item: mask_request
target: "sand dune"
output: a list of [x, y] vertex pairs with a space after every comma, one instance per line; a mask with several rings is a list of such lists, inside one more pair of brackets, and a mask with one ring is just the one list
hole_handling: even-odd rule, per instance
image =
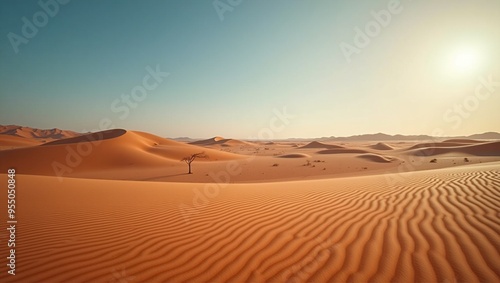
[[[428, 170], [464, 164], [464, 158], [471, 155], [466, 153], [452, 153], [458, 160], [443, 160], [429, 165], [430, 158], [416, 165], [414, 156], [425, 153], [430, 149], [399, 150], [391, 151], [392, 162], [388, 162], [382, 152], [370, 148], [366, 142], [358, 143], [347, 143], [342, 146], [314, 143], [309, 144], [310, 149], [292, 148], [293, 143], [282, 142], [271, 145], [240, 146], [229, 148], [193, 145], [162, 138], [146, 133], [121, 130], [117, 129], [52, 141], [29, 147], [12, 146], [0, 148], [0, 170], [4, 171], [11, 166], [25, 174], [123, 180], [149, 180], [173, 182], [214, 182], [220, 172], [227, 172], [228, 165], [238, 169], [230, 177], [231, 182], [244, 182], [285, 181], [303, 179], [326, 178], [378, 174], [390, 171], [398, 172], [398, 167], [402, 162], [413, 163], [409, 170]], [[187, 174], [187, 165], [180, 161], [183, 157], [204, 151], [208, 158], [197, 159], [194, 165], [195, 174]], [[484, 157], [469, 159], [467, 163], [478, 163], [499, 160], [500, 155], [482, 151]], [[231, 142], [236, 141], [222, 138], [213, 138], [217, 142]], [[469, 146], [484, 146], [489, 143], [469, 144]], [[21, 141], [23, 138], [8, 136]], [[333, 148], [323, 150], [324, 146]], [[361, 154], [367, 157], [355, 157]], [[492, 151], [497, 152], [494, 145]], [[230, 164], [226, 161], [235, 161]], [[37, 139], [25, 139], [29, 141]]]
[[[499, 162], [494, 164], [400, 174], [401, 180], [395, 184], [389, 182], [391, 175], [295, 182], [252, 184], [230, 184], [215, 190], [205, 190], [203, 184], [158, 183], [77, 179], [65, 179], [62, 183], [53, 177], [19, 175], [18, 211], [19, 245], [17, 249], [18, 273], [14, 279], [21, 282], [287, 282], [500, 282], [500, 223], [498, 216], [500, 181]], [[0, 281], [9, 283], [14, 277], [6, 277], [6, 265], [0, 267]], [[0, 245], [0, 252], [7, 255], [7, 245]], [[6, 194], [0, 194], [0, 203], [6, 203]], [[0, 183], [6, 183], [6, 176], [0, 173]], [[5, 223], [6, 213], [1, 213], [0, 220]]]
[[385, 163], [389, 163], [396, 160], [398, 160], [392, 157], [383, 156], [376, 154], [362, 154], [364, 155], [359, 155], [356, 157], [368, 160], [374, 162]]
[[[500, 222], [497, 215], [500, 202], [500, 142], [468, 142], [460, 140], [414, 146], [407, 143], [387, 156], [382, 151], [386, 144], [349, 143], [339, 146], [313, 142], [298, 150], [285, 143], [263, 145], [216, 137], [197, 145], [178, 142], [146, 133], [116, 129], [39, 143], [38, 139], [4, 135], [5, 141], [23, 143], [24, 147], [0, 150], [0, 173], [14, 167], [17, 171], [17, 197], [19, 230], [16, 256], [18, 269], [16, 277], [6, 277], [6, 265], [0, 266], [0, 282], [423, 282], [500, 282]], [[208, 158], [196, 162], [195, 174], [187, 174], [182, 157], [204, 151]], [[432, 164], [415, 156], [429, 154], [452, 154], [451, 158]], [[454, 167], [439, 169], [435, 166], [453, 166], [457, 157], [477, 156]], [[241, 155], [223, 151], [223, 145], [240, 147]], [[399, 169], [409, 163], [412, 172], [404, 173]], [[63, 178], [56, 178], [58, 170], [66, 170]], [[0, 253], [8, 254], [6, 245], [0, 245]], [[0, 202], [7, 203], [6, 194], [0, 194]], [[7, 183], [5, 174], [0, 174], [0, 183]], [[0, 221], [6, 221], [6, 214], [0, 214]], [[140, 181], [118, 181], [114, 178]]]
[[43, 142], [33, 139], [29, 139], [21, 137], [0, 134], [0, 147], [4, 149], [6, 149], [16, 147], [32, 146], [41, 144]]
[[354, 153], [371, 153], [368, 151], [360, 149], [348, 148], [339, 148], [337, 149], [331, 149], [323, 150], [316, 152], [319, 154], [337, 154]]
[[[409, 148], [409, 150], [413, 149], [426, 148], [436, 148], [440, 147], [449, 148], [453, 147], [462, 146], [473, 144], [475, 144], [476, 143], [472, 143], [468, 140], [451, 140], [447, 141], [430, 143], [419, 143], [414, 145]], [[476, 142], [479, 143], [485, 143], [483, 142]]]
[[233, 139], [227, 139], [218, 136], [213, 138], [189, 143], [189, 144], [203, 146], [212, 146], [216, 145], [225, 147], [242, 146], [255, 146], [255, 144], [249, 142]]
[[334, 149], [340, 149], [344, 147], [337, 145], [332, 145], [319, 142], [315, 141], [314, 141], [312, 142], [311, 142], [306, 145], [299, 147], [300, 148], [317, 148]]
[[225, 140], [226, 140], [225, 138], [218, 136], [208, 139], [204, 140], [202, 140], [191, 142], [190, 143], [190, 144], [197, 145], [213, 145]]
[[480, 143], [484, 143], [485, 141], [474, 140], [470, 139], [451, 139], [443, 141], [445, 143], [456, 143], [469, 144]]
[[183, 157], [203, 151], [209, 157], [200, 161], [207, 161], [228, 160], [242, 158], [240, 155], [214, 150], [165, 139], [147, 133], [118, 130], [111, 130], [50, 142], [39, 146], [29, 147], [0, 151], [0, 172], [6, 172], [7, 168], [13, 167], [25, 174], [47, 175], [56, 176], [58, 172], [64, 172], [65, 176], [83, 172], [96, 172], [121, 169], [134, 168], [162, 167], [171, 164], [178, 164]]
[[385, 143], [380, 142], [374, 145], [371, 145], [370, 148], [378, 150], [393, 150], [394, 148], [389, 145], [388, 145]]
[[462, 145], [458, 145], [454, 143], [442, 143], [436, 146], [431, 145], [428, 147], [416, 147], [417, 149], [409, 152], [414, 155], [426, 156], [430, 156], [449, 153], [457, 153], [468, 154], [478, 156], [500, 156], [500, 141], [494, 142], [487, 142], [475, 144]]
[[10, 125], [4, 126], [0, 125], [0, 134], [15, 136], [24, 138], [47, 139], [57, 139], [73, 137], [80, 135], [79, 133], [74, 132], [66, 130], [56, 129], [58, 128], [48, 129], [39, 129], [14, 125]]
[[113, 139], [125, 135], [128, 131], [121, 129], [116, 129], [114, 130], [109, 130], [93, 133], [91, 133], [75, 137], [62, 139], [50, 142], [43, 144], [45, 146], [68, 144], [78, 143], [91, 142], [95, 141], [98, 142], [106, 140]]
[[[25, 147], [0, 150], [0, 183], [7, 184], [5, 172], [13, 167], [17, 170], [18, 244], [16, 255], [18, 269], [16, 277], [6, 277], [7, 265], [0, 265], [0, 282], [316, 282], [500, 282], [500, 222], [497, 217], [500, 204], [500, 142], [470, 142], [458, 140], [435, 144], [405, 144], [386, 157], [383, 143], [352, 142], [339, 146], [313, 142], [300, 149], [291, 147], [292, 143], [283, 142], [254, 147], [249, 143], [218, 137], [193, 144], [174, 141], [146, 133], [117, 129], [65, 138], [42, 143], [36, 138], [2, 135], [0, 142], [23, 143]], [[186, 174], [186, 165], [179, 159], [197, 152], [205, 152], [209, 157], [196, 162], [193, 174]], [[450, 158], [440, 158], [438, 163], [429, 163], [430, 157], [416, 158], [416, 155], [452, 154]], [[221, 146], [233, 146], [240, 154], [229, 153]], [[7, 245], [0, 245], [0, 253], [8, 255]], [[6, 193], [0, 195], [0, 203], [7, 203]], [[6, 222], [7, 213], [1, 213], [0, 220]], [[53, 177], [64, 169], [63, 177]], [[463, 157], [476, 156], [465, 161]]]
[[311, 156], [307, 154], [299, 153], [289, 153], [291, 154], [287, 154], [276, 156], [279, 158], [310, 158]]

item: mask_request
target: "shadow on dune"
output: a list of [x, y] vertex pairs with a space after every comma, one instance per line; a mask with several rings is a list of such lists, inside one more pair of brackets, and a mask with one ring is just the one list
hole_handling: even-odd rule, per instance
[[188, 173], [181, 173], [177, 174], [163, 175], [162, 175], [149, 178], [141, 179], [143, 181], [151, 181], [156, 180], [161, 178], [165, 178], [178, 176], [189, 175]]
[[67, 144], [85, 142], [99, 141], [104, 140], [116, 138], [125, 134], [128, 131], [121, 129], [112, 129], [114, 130], [109, 130], [93, 133], [86, 134], [81, 136], [63, 139], [50, 142], [44, 144], [41, 146], [56, 145]]

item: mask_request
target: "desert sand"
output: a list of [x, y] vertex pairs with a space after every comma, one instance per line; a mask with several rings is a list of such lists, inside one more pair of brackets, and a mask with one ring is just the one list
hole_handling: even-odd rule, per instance
[[[86, 135], [67, 134], [63, 137], [49, 139], [23, 132], [23, 137], [7, 134], [0, 135], [0, 183], [7, 184], [7, 168], [16, 168], [18, 233], [16, 276], [7, 276], [6, 264], [0, 266], [0, 282], [335, 282], [500, 282], [500, 219], [500, 141], [457, 140], [417, 142], [278, 142], [243, 141], [218, 137], [188, 144], [155, 136], [147, 133], [117, 129]], [[193, 174], [187, 174], [187, 166], [181, 158], [202, 151], [209, 157], [193, 161]], [[0, 254], [8, 255], [7, 245], [1, 245]], [[7, 203], [7, 195], [1, 193], [0, 203]], [[0, 220], [5, 224], [7, 215], [1, 213]]]

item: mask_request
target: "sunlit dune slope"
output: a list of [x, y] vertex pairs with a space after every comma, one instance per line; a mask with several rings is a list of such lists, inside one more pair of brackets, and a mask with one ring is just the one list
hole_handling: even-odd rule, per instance
[[298, 148], [305, 148], [303, 149], [312, 148], [316, 148], [333, 149], [340, 149], [344, 147], [337, 145], [335, 145], [327, 144], [315, 141], [314, 141]]
[[73, 173], [135, 167], [146, 168], [152, 166], [163, 166], [170, 163], [178, 163], [182, 158], [195, 153], [204, 152], [208, 157], [204, 161], [226, 160], [242, 158], [238, 155], [200, 147], [158, 137], [150, 134], [116, 129], [51, 142], [37, 146], [0, 151], [0, 169], [3, 173], [9, 168], [18, 168], [23, 174], [57, 175], [57, 172]]
[[470, 144], [463, 145], [463, 144], [450, 143], [428, 144], [420, 144], [410, 148], [409, 153], [415, 155], [428, 156], [451, 153], [459, 153], [472, 155], [479, 156], [500, 156], [500, 141], [493, 142], [486, 142]]
[[42, 143], [43, 142], [33, 139], [25, 138], [16, 136], [6, 135], [0, 134], [0, 147], [2, 147], [5, 149], [16, 147], [32, 146], [37, 145]]
[[385, 143], [380, 142], [376, 144], [370, 146], [370, 148], [378, 150], [391, 150], [395, 149], [391, 146]]
[[224, 147], [245, 146], [256, 146], [253, 143], [239, 140], [235, 139], [227, 139], [222, 137], [216, 136], [216, 137], [204, 140], [202, 140], [189, 143], [193, 145], [206, 146], [220, 146]]
[[[18, 269], [15, 277], [7, 275], [7, 265], [0, 266], [0, 282], [500, 282], [500, 222], [498, 216], [500, 181], [499, 163], [398, 174], [399, 183], [390, 185], [385, 175], [332, 179], [271, 183], [248, 184], [159, 183], [65, 178], [60, 183], [56, 177], [18, 175], [18, 245], [16, 255]], [[0, 245], [1, 254], [8, 254], [7, 245]], [[0, 194], [0, 203], [7, 203], [6, 194]], [[6, 174], [0, 174], [0, 182], [7, 183]], [[0, 220], [5, 223], [7, 213], [1, 213]]]
[[80, 135], [80, 134], [72, 131], [57, 129], [58, 128], [48, 129], [39, 129], [28, 127], [14, 125], [10, 125], [4, 126], [0, 125], [0, 134], [7, 135], [15, 136], [24, 138], [43, 139], [51, 140], [52, 139], [59, 139], [73, 137]]

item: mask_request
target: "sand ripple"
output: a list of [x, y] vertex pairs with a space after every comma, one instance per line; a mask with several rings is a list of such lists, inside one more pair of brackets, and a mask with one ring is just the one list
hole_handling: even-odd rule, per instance
[[[229, 185], [189, 214], [190, 223], [186, 223], [179, 207], [180, 203], [191, 205], [193, 184], [180, 184], [66, 179], [61, 185], [55, 178], [36, 176], [19, 176], [19, 184], [26, 186], [19, 193], [19, 215], [18, 282], [227, 282], [261, 281], [282, 282], [288, 281], [311, 282], [447, 282], [499, 282], [500, 221], [498, 216], [500, 204], [500, 169], [488, 166], [405, 174], [404, 182], [390, 187], [382, 176], [298, 182]], [[0, 279], [5, 282], [6, 267], [2, 265]], [[6, 255], [6, 247], [1, 247], [0, 251]]]

